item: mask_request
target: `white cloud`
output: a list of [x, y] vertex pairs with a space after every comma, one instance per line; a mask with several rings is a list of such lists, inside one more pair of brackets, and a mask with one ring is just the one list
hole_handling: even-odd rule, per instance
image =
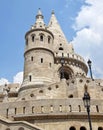
[[9, 81], [7, 79], [3, 78], [1, 78], [0, 81], [0, 85], [9, 84]]
[[[96, 75], [96, 77], [100, 77], [100, 75], [103, 79], [103, 65], [102, 67], [103, 61], [101, 57], [103, 54], [103, 0], [85, 0], [86, 5], [82, 5], [82, 6], [80, 11], [75, 19], [75, 24], [73, 26], [76, 32], [76, 36], [74, 37], [72, 42], [74, 43], [74, 47], [76, 52], [84, 57], [88, 58], [92, 58], [90, 59], [93, 60], [93, 70], [95, 70], [94, 75]], [[98, 68], [100, 69], [97, 69]]]
[[13, 82], [16, 83], [20, 83], [21, 84], [23, 80], [23, 72], [18, 72], [13, 78]]

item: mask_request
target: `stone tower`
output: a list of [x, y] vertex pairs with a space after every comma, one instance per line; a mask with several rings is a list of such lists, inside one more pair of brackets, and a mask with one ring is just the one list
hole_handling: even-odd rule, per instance
[[[51, 85], [57, 83], [55, 82], [60, 82], [62, 77], [61, 76], [63, 71], [64, 78], [66, 81], [76, 75], [79, 74], [86, 76], [87, 72], [87, 67], [82, 57], [78, 55], [74, 52], [72, 44], [68, 43], [67, 39], [66, 39], [64, 34], [61, 29], [55, 16], [55, 14], [53, 10], [52, 13], [48, 26], [45, 25], [43, 18], [44, 18], [40, 9], [39, 9], [38, 13], [36, 16], [36, 21], [35, 23], [30, 30], [26, 33], [25, 38], [26, 42], [24, 56], [24, 78], [23, 83], [19, 91], [19, 97], [20, 95], [23, 99], [26, 94], [26, 96], [31, 93], [34, 89], [35, 88]], [[64, 61], [63, 66], [61, 66], [61, 60], [63, 60]]]
[[54, 11], [52, 11], [51, 17], [48, 25], [45, 24], [43, 14], [39, 8], [36, 18], [36, 22], [26, 34], [25, 37], [25, 41], [24, 64], [24, 74], [23, 81], [21, 85], [17, 84], [6, 84], [1, 86], [0, 101], [0, 130], [60, 130], [89, 130], [89, 126], [87, 116], [87, 112], [84, 106], [82, 98], [85, 92], [89, 92], [91, 99], [90, 114], [92, 122], [92, 126], [93, 130], [103, 130], [103, 79], [92, 79], [87, 77], [88, 68], [83, 58], [79, 55], [75, 53], [74, 49], [72, 44], [68, 42], [56, 18]]

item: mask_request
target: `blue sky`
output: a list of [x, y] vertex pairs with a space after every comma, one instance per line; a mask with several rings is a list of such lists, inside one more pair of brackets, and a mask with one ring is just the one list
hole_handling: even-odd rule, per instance
[[[46, 24], [48, 23], [51, 15], [52, 10], [54, 10], [55, 14], [62, 29], [68, 40], [68, 41], [72, 41], [75, 50], [78, 54], [82, 55], [85, 59], [86, 60], [90, 57], [93, 62], [93, 66], [94, 76], [98, 78], [102, 78], [103, 76], [103, 71], [102, 62], [103, 64], [102, 55], [103, 47], [101, 47], [103, 43], [103, 37], [102, 39], [103, 31], [103, 22], [102, 24], [103, 18], [103, 1], [101, 0], [48, 0], [0, 0], [0, 54], [0, 82], [4, 79], [8, 81], [9, 82], [15, 82], [14, 80], [16, 77], [19, 78], [20, 74], [19, 72], [23, 71], [24, 62], [24, 58], [23, 57], [25, 40], [24, 38], [25, 34], [31, 27], [31, 25], [35, 23], [35, 16], [38, 12], [38, 8], [41, 8], [42, 12], [44, 16], [44, 20]], [[17, 74], [19, 73], [19, 77]], [[98, 9], [98, 14], [97, 12]]]

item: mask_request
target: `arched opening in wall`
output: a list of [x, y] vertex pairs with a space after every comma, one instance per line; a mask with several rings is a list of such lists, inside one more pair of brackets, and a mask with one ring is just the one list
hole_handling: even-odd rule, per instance
[[21, 127], [17, 130], [25, 130], [23, 129], [25, 128]]
[[69, 98], [73, 98], [73, 95], [71, 94], [67, 97]]
[[103, 127], [98, 127], [98, 130], [103, 130]]
[[83, 126], [79, 128], [81, 129], [79, 130], [85, 130], [87, 129]]
[[32, 38], [32, 42], [36, 41], [35, 40], [35, 35], [32, 35], [31, 38]]
[[50, 43], [51, 39], [50, 35], [49, 37], [48, 35], [48, 43]]
[[69, 130], [76, 130], [76, 129], [73, 125], [72, 128], [71, 126]]
[[43, 41], [43, 35], [40, 35], [40, 41]]
[[65, 50], [61, 47], [59, 47], [59, 50]]
[[64, 66], [60, 68], [59, 67], [59, 72], [60, 78], [61, 80], [63, 75], [65, 76], [63, 77], [67, 80], [68, 80], [72, 77], [73, 73], [72, 69], [68, 67]]

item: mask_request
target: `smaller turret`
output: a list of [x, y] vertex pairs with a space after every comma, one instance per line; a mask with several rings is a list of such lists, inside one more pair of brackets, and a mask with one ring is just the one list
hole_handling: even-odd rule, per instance
[[33, 25], [31, 29], [40, 28], [45, 28], [46, 27], [44, 21], [44, 15], [43, 17], [41, 10], [40, 9], [40, 7], [36, 16], [36, 21], [34, 25]]

